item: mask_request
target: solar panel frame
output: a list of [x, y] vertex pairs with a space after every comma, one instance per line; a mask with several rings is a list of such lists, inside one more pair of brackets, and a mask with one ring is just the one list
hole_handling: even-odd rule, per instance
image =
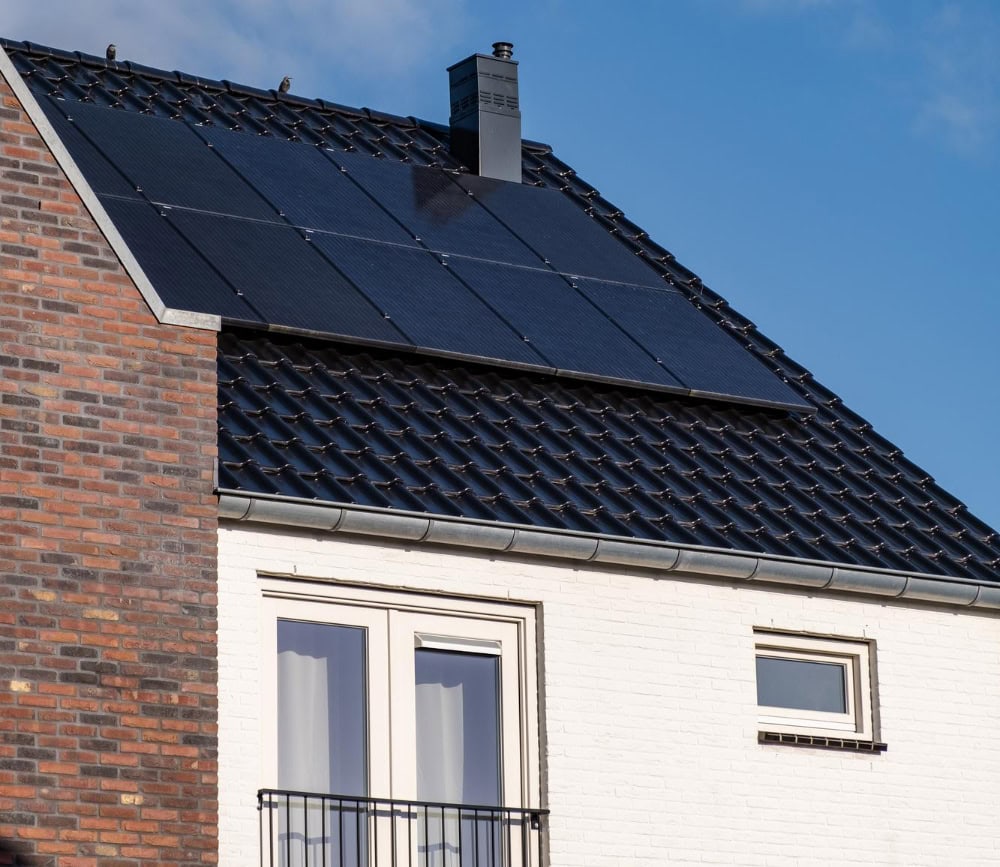
[[405, 229], [340, 170], [336, 163], [326, 157], [320, 149], [269, 137], [254, 136], [212, 127], [203, 127], [195, 130], [208, 144], [291, 224], [313, 230], [373, 239], [416, 248], [420, 246]]
[[453, 180], [453, 175], [437, 169], [340, 152], [324, 151], [324, 155], [340, 168], [363, 190], [427, 248], [440, 252], [533, 267], [545, 267], [540, 257], [511, 232]]
[[198, 250], [162, 214], [159, 207], [140, 199], [133, 200], [102, 196], [100, 201], [163, 302], [167, 307], [223, 316], [234, 321], [263, 324], [267, 320], [235, 287], [215, 270]]
[[64, 112], [68, 107], [65, 101], [56, 100], [48, 96], [41, 96], [39, 101], [47, 117], [80, 170], [96, 193], [110, 195], [128, 199], [142, 200], [142, 196], [135, 187], [107, 157], [86, 138], [77, 124], [69, 120]]
[[438, 256], [428, 251], [318, 233], [311, 238], [314, 246], [325, 254], [399, 328], [416, 347], [469, 357], [495, 359], [517, 364], [552, 367], [548, 359], [523, 340], [508, 322], [457, 278]]
[[759, 401], [786, 406], [809, 406], [797, 393], [729, 334], [695, 307], [686, 296], [676, 290], [612, 283], [582, 278], [575, 282], [580, 291], [611, 318], [620, 323], [634, 340], [641, 345], [693, 392]]
[[664, 279], [654, 268], [632, 253], [562, 192], [471, 175], [457, 175], [454, 182], [471, 193], [479, 203], [536, 252], [552, 269], [564, 274], [651, 286], [660, 286]]
[[333, 267], [296, 228], [287, 225], [267, 223], [181, 209], [166, 209], [167, 219], [260, 313], [269, 324], [325, 333], [387, 345], [407, 346], [411, 343], [374, 305]]
[[274, 208], [228, 165], [186, 123], [119, 110], [74, 103], [69, 113], [74, 123], [94, 146], [123, 173], [130, 183], [151, 201], [212, 213], [222, 213], [272, 222], [283, 222]]
[[683, 389], [684, 385], [655, 361], [651, 355], [589, 301], [564, 277], [555, 273], [455, 257], [450, 260], [450, 268], [519, 331], [530, 345], [547, 358], [561, 372], [587, 374], [618, 381], [639, 381], [666, 388]]

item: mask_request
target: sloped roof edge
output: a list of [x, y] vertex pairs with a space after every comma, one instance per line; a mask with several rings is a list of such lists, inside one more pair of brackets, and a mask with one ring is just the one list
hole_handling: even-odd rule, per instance
[[223, 490], [219, 494], [219, 518], [228, 521], [264, 524], [430, 544], [657, 571], [668, 574], [804, 588], [814, 592], [855, 594], [968, 608], [1000, 610], [1000, 587], [983, 582], [942, 575], [930, 576], [906, 572], [676, 544], [484, 522], [383, 509], [317, 503], [285, 497], [270, 497]]
[[0, 75], [11, 89], [60, 168], [80, 198], [126, 272], [148, 305], [154, 317], [161, 323], [217, 331], [222, 329], [221, 317], [216, 315], [170, 308], [162, 300], [104, 208], [96, 194], [74, 161], [36, 99], [14, 66], [6, 51], [0, 50]]

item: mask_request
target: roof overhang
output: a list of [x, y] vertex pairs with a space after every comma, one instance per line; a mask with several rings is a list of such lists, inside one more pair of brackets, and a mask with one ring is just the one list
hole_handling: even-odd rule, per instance
[[216, 315], [172, 308], [165, 304], [116, 227], [94, 191], [73, 159], [36, 99], [14, 66], [6, 51], [0, 48], [0, 75], [11, 89], [59, 166], [80, 198], [127, 274], [135, 285], [159, 323], [217, 331], [221, 330], [221, 317]]
[[322, 533], [378, 537], [388, 540], [480, 550], [516, 556], [535, 556], [576, 563], [586, 562], [603, 566], [648, 569], [664, 575], [802, 588], [814, 593], [847, 594], [978, 609], [1000, 610], [1000, 586], [950, 576], [921, 574], [745, 552], [512, 525], [336, 504], [223, 490], [218, 492], [220, 520], [304, 529]]

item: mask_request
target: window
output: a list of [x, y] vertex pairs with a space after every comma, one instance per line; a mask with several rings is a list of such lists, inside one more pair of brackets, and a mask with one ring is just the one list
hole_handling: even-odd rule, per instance
[[363, 863], [397, 849], [389, 863], [417, 863], [431, 867], [532, 863], [530, 857], [511, 858], [510, 852], [527, 851], [538, 822], [538, 806], [535, 613], [532, 606], [333, 586], [303, 593], [301, 584], [269, 579], [264, 582], [264, 754], [271, 853], [286, 864]]
[[756, 634], [756, 680], [759, 726], [762, 731], [871, 742], [875, 735], [872, 708], [871, 646], [868, 641], [815, 637], [758, 630]]

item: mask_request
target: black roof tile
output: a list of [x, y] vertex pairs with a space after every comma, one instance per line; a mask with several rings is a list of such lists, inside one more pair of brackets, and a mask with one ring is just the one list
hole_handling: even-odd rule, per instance
[[[727, 548], [993, 581], [1000, 552], [998, 536], [937, 487], [864, 424], [846, 425], [838, 406], [822, 409], [804, 425], [801, 416], [642, 392], [444, 361], [431, 362], [388, 352], [359, 351], [290, 337], [229, 332], [220, 337], [221, 486], [233, 490], [295, 496], [560, 529]], [[315, 476], [317, 463], [326, 468], [326, 476]]]
[[[329, 342], [231, 330], [219, 335], [219, 485], [225, 489], [749, 551], [990, 581], [1000, 580], [1000, 535], [981, 522], [771, 341], [555, 155], [546, 143], [522, 142], [524, 183], [558, 189], [614, 237], [652, 264], [665, 281], [684, 294], [818, 410], [814, 416], [679, 397], [386, 351], [352, 349]], [[455, 172], [466, 170], [449, 152], [447, 126], [145, 67], [21, 43], [2, 43], [30, 88], [40, 96], [97, 103], [192, 123], [297, 140]]]

